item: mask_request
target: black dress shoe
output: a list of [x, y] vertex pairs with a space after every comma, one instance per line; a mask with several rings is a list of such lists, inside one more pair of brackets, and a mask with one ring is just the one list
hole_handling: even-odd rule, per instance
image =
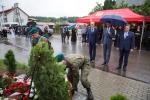
[[122, 68], [120, 67], [115, 68], [118, 70], [119, 70]]
[[126, 66], [123, 66], [123, 71], [126, 71], [127, 70]]
[[123, 71], [126, 72], [128, 70], [125, 68], [123, 68]]
[[102, 62], [102, 65], [106, 65], [105, 61], [103, 64]]

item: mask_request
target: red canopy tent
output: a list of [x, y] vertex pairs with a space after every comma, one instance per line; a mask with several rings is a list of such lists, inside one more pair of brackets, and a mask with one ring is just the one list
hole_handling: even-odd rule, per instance
[[146, 16], [145, 19], [146, 22], [150, 22], [150, 16]]
[[141, 48], [143, 36], [145, 24], [145, 22], [150, 22], [150, 17], [146, 17], [138, 14], [134, 12], [128, 8], [124, 8], [122, 9], [107, 10], [105, 10], [99, 11], [92, 14], [88, 16], [82, 18], [78, 18], [76, 21], [78, 22], [76, 23], [90, 23], [91, 21], [96, 23], [100, 23], [100, 19], [105, 15], [118, 15], [122, 17], [129, 23], [134, 22], [134, 23], [141, 22], [143, 23], [142, 32], [141, 38], [140, 49], [141, 51]]
[[124, 9], [120, 9], [108, 10], [104, 10], [96, 12], [88, 16], [82, 18], [78, 18], [77, 21], [79, 23], [90, 23], [90, 21], [92, 21], [96, 23], [100, 23], [100, 18], [101, 20], [102, 16], [107, 15], [118, 15], [122, 17], [128, 22], [130, 23], [131, 22], [143, 22], [145, 19], [145, 17], [141, 15], [135, 13], [131, 10], [128, 8], [122, 8]]

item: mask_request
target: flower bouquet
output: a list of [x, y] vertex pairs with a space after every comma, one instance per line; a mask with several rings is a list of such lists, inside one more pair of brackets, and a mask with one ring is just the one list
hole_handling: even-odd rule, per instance
[[25, 75], [20, 75], [16, 77], [15, 75], [11, 76], [6, 72], [7, 73], [2, 73], [4, 74], [0, 75], [0, 86], [1, 90], [0, 92], [3, 98], [9, 98], [17, 100], [23, 99], [21, 100], [27, 100], [30, 87], [29, 85], [30, 81], [30, 79], [25, 78]]

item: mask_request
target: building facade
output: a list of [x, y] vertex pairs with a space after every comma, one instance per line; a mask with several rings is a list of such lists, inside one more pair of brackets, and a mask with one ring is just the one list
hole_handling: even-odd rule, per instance
[[4, 26], [6, 24], [14, 24], [12, 23], [20, 25], [23, 26], [21, 25], [26, 25], [28, 21], [29, 15], [23, 11], [23, 10], [18, 7], [13, 7], [13, 8], [5, 10], [0, 12], [0, 16], [2, 21], [0, 22], [3, 22]]

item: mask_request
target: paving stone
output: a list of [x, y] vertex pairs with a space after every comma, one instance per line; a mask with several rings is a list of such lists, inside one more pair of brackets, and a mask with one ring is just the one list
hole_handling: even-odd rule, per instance
[[[110, 100], [110, 97], [115, 94], [120, 93], [126, 96], [130, 100], [150, 100], [149, 97], [150, 99], [150, 93], [149, 88], [150, 90], [150, 84], [149, 84], [134, 80], [123, 77], [109, 73], [104, 72], [96, 69], [92, 69], [90, 74], [89, 76], [89, 80], [90, 80], [93, 93], [95, 100]], [[82, 91], [86, 89], [83, 88], [81, 84], [80, 82], [79, 87], [81, 87]], [[84, 91], [85, 93], [87, 92], [85, 91]]]

